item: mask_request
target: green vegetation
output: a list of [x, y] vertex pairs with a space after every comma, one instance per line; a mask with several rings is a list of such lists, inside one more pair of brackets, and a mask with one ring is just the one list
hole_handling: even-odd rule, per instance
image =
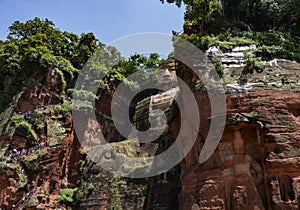
[[93, 109], [93, 102], [99, 98], [92, 92], [87, 90], [83, 90], [69, 89], [68, 91], [68, 95], [73, 98], [75, 99], [75, 101], [74, 108], [78, 110], [84, 109], [91, 110]]
[[16, 185], [18, 189], [26, 187], [27, 181], [28, 179], [26, 175], [22, 174], [20, 165], [19, 163], [15, 163], [11, 158], [4, 155], [8, 147], [8, 144], [7, 146], [0, 148], [0, 171], [5, 170], [9, 170], [18, 175], [18, 180], [17, 185]]
[[26, 187], [27, 182], [28, 180], [27, 176], [23, 174], [20, 172], [18, 172], [19, 180], [17, 184], [18, 189], [19, 188], [23, 188]]
[[59, 116], [60, 115], [62, 115], [64, 117], [68, 117], [66, 116], [70, 115], [72, 108], [71, 102], [70, 104], [68, 101], [65, 101], [64, 104], [60, 105], [61, 104], [58, 104], [54, 106], [54, 110], [55, 114]]
[[14, 114], [11, 118], [11, 122], [13, 122], [15, 126], [15, 129], [19, 128], [23, 128], [26, 129], [28, 136], [28, 138], [32, 140], [31, 143], [31, 144], [35, 144], [35, 140], [36, 141], [38, 137], [36, 133], [33, 129], [31, 124], [24, 120], [24, 119], [23, 115], [21, 115], [14, 113]]
[[40, 165], [39, 160], [40, 162], [41, 153], [42, 152], [38, 151], [37, 152], [26, 156], [22, 156], [21, 160], [20, 160], [22, 164], [23, 164], [26, 169], [27, 170], [32, 171], [36, 171], [38, 170]]
[[[184, 28], [184, 32], [181, 37], [190, 41], [202, 50], [206, 50], [211, 46], [218, 46], [223, 50], [229, 50], [236, 46], [255, 44], [258, 48], [255, 53], [260, 57], [264, 58], [286, 58], [300, 61], [300, 12], [298, 8], [300, 7], [300, 1], [296, 0], [224, 0], [167, 0], [168, 3], [174, 3], [179, 6], [184, 3], [186, 7]], [[159, 1], [164, 2], [164, 0]]]
[[230, 50], [237, 46], [250, 45], [252, 44], [257, 46], [257, 49], [253, 53], [258, 55], [267, 59], [277, 58], [281, 58], [294, 59], [300, 61], [300, 40], [298, 37], [294, 37], [287, 33], [272, 31], [259, 32], [243, 31], [226, 31], [228, 32], [223, 32], [217, 35], [211, 34], [202, 35], [196, 34], [190, 34], [192, 35], [184, 34], [183, 33], [182, 38], [186, 39], [194, 44], [201, 49], [205, 50], [212, 46], [218, 46], [221, 50], [226, 51]]
[[[16, 21], [9, 28], [9, 35], [6, 40], [1, 42], [0, 47], [0, 90], [1, 96], [0, 111], [5, 108], [17, 91], [17, 87], [30, 87], [29, 79], [34, 78], [38, 75], [42, 75], [44, 81], [49, 73], [56, 65], [61, 71], [67, 72], [74, 77], [76, 71], [68, 65], [69, 61], [67, 60], [77, 60], [72, 56], [75, 46], [71, 49], [70, 44], [71, 41], [69, 37], [72, 36], [78, 37], [74, 34], [61, 32], [60, 30], [56, 29], [54, 23], [47, 19], [43, 20], [36, 18], [23, 23]], [[74, 44], [79, 48], [80, 44], [78, 43]]]
[[67, 85], [65, 79], [64, 80], [64, 75], [62, 71], [60, 69], [56, 68], [55, 71], [59, 77], [59, 79], [61, 83], [59, 92], [62, 99], [64, 99], [64, 93], [66, 92], [64, 92]]
[[[85, 69], [88, 76], [83, 78], [82, 86], [86, 89], [90, 89], [92, 85], [100, 84], [101, 88], [106, 88], [115, 89], [120, 83], [122, 81], [132, 90], [136, 89], [142, 85], [135, 82], [138, 78], [140, 82], [141, 78], [145, 83], [151, 82], [157, 78], [157, 69], [159, 65], [162, 61], [157, 53], [153, 53], [148, 56], [141, 55], [137, 54], [132, 55], [127, 59], [123, 58], [120, 54], [115, 48], [108, 46], [103, 47], [99, 48], [97, 52], [93, 55], [87, 63]], [[128, 80], [128, 76], [135, 73], [136, 74], [129, 79]], [[88, 88], [83, 84], [88, 84], [89, 86]], [[102, 78], [101, 80], [98, 78]]]
[[56, 199], [60, 201], [67, 202], [69, 204], [73, 204], [75, 202], [74, 197], [78, 189], [79, 188], [67, 188], [65, 189], [60, 189], [60, 197], [59, 195]]
[[59, 121], [54, 121], [50, 119], [48, 119], [46, 123], [47, 123], [47, 134], [49, 141], [49, 146], [55, 146], [59, 144], [61, 144], [65, 137], [65, 130], [64, 128]]
[[[6, 40], [0, 40], [0, 112], [7, 108], [13, 97], [22, 89], [27, 89], [32, 87], [37, 84], [46, 86], [49, 91], [49, 78], [55, 76], [57, 79], [57, 92], [63, 101], [67, 91], [73, 88], [80, 71], [86, 64], [90, 74], [83, 80], [92, 86], [106, 88], [114, 88], [123, 80], [130, 86], [134, 88], [137, 84], [126, 79], [127, 76], [135, 72], [140, 72], [138, 77], [150, 80], [157, 75], [144, 69], [151, 68], [156, 68], [160, 62], [158, 54], [152, 54], [148, 56], [134, 55], [127, 59], [123, 58], [115, 48], [99, 42], [93, 33], [84, 33], [79, 36], [73, 33], [62, 31], [55, 27], [54, 23], [47, 19], [34, 18], [33, 20], [29, 20], [24, 23], [16, 21], [9, 27], [9, 34]], [[97, 80], [97, 76], [106, 74], [104, 78]], [[81, 107], [89, 107], [89, 104], [82, 104]]]
[[110, 210], [119, 210], [123, 209], [120, 197], [120, 191], [124, 191], [126, 190], [127, 182], [125, 180], [118, 178], [114, 178], [110, 183], [110, 189], [111, 201]]
[[253, 74], [255, 70], [258, 73], [260, 73], [264, 71], [266, 65], [265, 62], [262, 61], [261, 58], [254, 57], [248, 54], [246, 54], [246, 64], [244, 68], [238, 81], [238, 84], [243, 85], [247, 83], [247, 75], [249, 74]]
[[217, 72], [219, 77], [222, 78], [224, 74], [224, 68], [225, 68], [223, 64], [222, 65], [221, 61], [217, 60], [215, 64], [214, 63], [214, 68], [216, 72]]
[[124, 209], [122, 207], [121, 201], [119, 197], [119, 196], [118, 192], [119, 194], [118, 188], [112, 188], [111, 194], [112, 192], [113, 197], [111, 201], [110, 208], [108, 209], [113, 210], [120, 210]]
[[29, 138], [33, 139], [32, 140], [32, 142], [30, 143], [34, 144], [38, 137], [36, 133], [32, 128], [32, 125], [29, 123], [25, 121], [23, 121], [15, 126], [18, 128], [24, 128], [26, 129], [28, 134], [29, 134]]
[[42, 111], [39, 111], [35, 113], [32, 113], [30, 116], [30, 117], [32, 120], [32, 122], [33, 120], [32, 125], [36, 127], [38, 132], [42, 132], [46, 125], [46, 122], [48, 118], [48, 115], [51, 114], [51, 110], [46, 110]]
[[95, 190], [95, 188], [94, 184], [90, 183], [88, 186], [88, 191], [91, 192]]
[[21, 115], [14, 113], [15, 114], [11, 117], [11, 121], [16, 125], [17, 125], [23, 122], [24, 121], [24, 117], [25, 116]]
[[0, 161], [0, 170], [3, 169], [7, 169], [16, 170], [20, 168], [21, 167], [17, 164], [12, 163], [8, 163], [4, 161]]
[[[222, 1], [215, 0], [166, 0], [167, 3], [176, 3], [177, 6], [181, 6], [184, 3], [186, 7], [185, 20], [185, 32], [195, 33], [202, 33], [218, 31], [225, 31], [228, 29], [232, 29], [245, 30], [252, 29], [256, 31], [264, 31], [274, 29], [299, 35], [300, 30], [299, 26], [300, 22], [300, 13], [299, 8], [300, 4], [299, 0], [220, 0]], [[163, 4], [165, 0], [160, 0]]]
[[80, 160], [80, 169], [79, 170], [81, 173], [84, 172], [86, 165], [86, 160], [84, 159], [85, 160]]

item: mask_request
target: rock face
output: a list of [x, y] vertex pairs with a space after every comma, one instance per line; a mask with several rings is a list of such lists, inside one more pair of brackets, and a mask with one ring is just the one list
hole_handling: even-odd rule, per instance
[[[64, 187], [78, 186], [80, 180], [79, 171], [81, 155], [80, 146], [74, 135], [74, 131], [72, 128], [72, 118], [67, 118], [58, 126], [62, 126], [61, 132], [57, 135], [62, 135], [60, 141], [58, 136], [52, 139], [46, 139], [45, 133], [42, 133], [37, 143], [33, 146], [26, 145], [26, 138], [16, 131], [12, 138], [6, 137], [6, 143], [7, 147], [1, 146], [5, 151], [1, 157], [1, 170], [0, 177], [3, 182], [1, 185], [1, 194], [0, 207], [7, 209], [17, 208], [36, 209], [55, 208], [55, 204], [54, 200], [59, 194], [59, 190]], [[59, 123], [49, 119], [48, 124], [55, 123]], [[51, 132], [59, 131], [55, 127]], [[5, 143], [4, 139], [0, 142]], [[14, 142], [9, 144], [9, 142]]]
[[[223, 135], [217, 149], [209, 159], [204, 164], [197, 164], [199, 155], [204, 142], [205, 130], [199, 133], [198, 141], [190, 153], [181, 164], [181, 170], [187, 170], [182, 181], [182, 209], [205, 209], [214, 207], [218, 209], [296, 209], [300, 206], [299, 199], [299, 186], [300, 166], [299, 157], [300, 153], [299, 144], [299, 116], [300, 90], [293, 91], [273, 89], [253, 88], [249, 93], [227, 94], [227, 124]], [[204, 100], [206, 92], [197, 92], [197, 98]], [[174, 126], [174, 134], [176, 131], [176, 126]]]
[[[150, 128], [160, 130], [162, 125], [167, 122], [162, 135], [153, 142], [139, 142], [139, 138], [125, 139], [120, 135], [113, 124], [111, 116], [111, 101], [113, 93], [109, 90], [98, 91], [100, 100], [96, 103], [96, 121], [82, 118], [80, 126], [86, 128], [83, 133], [75, 133], [71, 114], [65, 114], [58, 93], [59, 80], [55, 79], [55, 74], [51, 75], [50, 89], [45, 88], [47, 84], [33, 87], [16, 96], [12, 106], [0, 115], [0, 209], [65, 209], [69, 208], [80, 209], [182, 209], [186, 210], [209, 209], [300, 209], [300, 113], [299, 64], [292, 61], [276, 60], [268, 62], [266, 70], [262, 73], [255, 73], [248, 78], [251, 83], [241, 86], [235, 84], [243, 68], [243, 64], [235, 64], [244, 61], [241, 52], [245, 48], [237, 48], [234, 52], [225, 54], [224, 61], [228, 62], [223, 80], [227, 107], [225, 129], [218, 147], [209, 159], [199, 165], [199, 155], [203, 148], [212, 117], [210, 113], [211, 107], [205, 88], [195, 88], [197, 77], [185, 67], [178, 65], [175, 73], [173, 61], [162, 66], [159, 72], [159, 87], [164, 91], [137, 102], [132, 120], [138, 129], [143, 130]], [[199, 107], [201, 121], [197, 138], [192, 149], [179, 165], [159, 175], [145, 179], [128, 179], [113, 176], [88, 158], [89, 151], [83, 151], [82, 146], [90, 146], [80, 144], [78, 139], [83, 137], [89, 139], [88, 144], [94, 145], [102, 141], [93, 132], [99, 128], [107, 141], [114, 149], [128, 157], [148, 157], [162, 153], [174, 143], [180, 129], [181, 116], [173, 102], [179, 90], [175, 74], [180, 76], [192, 90]], [[97, 151], [102, 164], [109, 164], [113, 156], [112, 151]], [[23, 126], [13, 126], [10, 121], [14, 113], [19, 117], [24, 118]], [[161, 114], [165, 111], [166, 117]], [[234, 58], [236, 62], [229, 61]], [[239, 56], [238, 61], [234, 56]]]
[[[232, 84], [225, 86], [227, 110], [226, 126], [220, 142], [216, 150], [206, 162], [199, 164], [199, 155], [203, 147], [210, 123], [210, 107], [207, 93], [204, 89], [193, 92], [199, 106], [201, 121], [198, 137], [192, 150], [181, 163], [181, 170], [183, 174], [181, 196], [181, 209], [294, 209], [300, 209], [299, 179], [300, 175], [299, 118], [300, 88], [285, 85], [279, 80], [282, 86], [267, 84], [249, 84], [242, 86]], [[296, 87], [299, 64], [289, 61], [285, 62], [296, 68], [282, 68], [282, 60], [278, 60], [277, 67], [269, 63], [264, 75], [271, 71], [284, 71], [294, 75]], [[182, 76], [192, 89], [195, 84], [195, 75], [183, 66], [176, 72]], [[175, 137], [180, 127], [179, 119], [172, 122], [171, 131]], [[251, 80], [257, 82], [258, 75], [252, 75]], [[268, 77], [274, 79], [280, 75], [272, 74]], [[240, 76], [242, 67], [235, 67]], [[229, 71], [228, 67], [225, 71]]]

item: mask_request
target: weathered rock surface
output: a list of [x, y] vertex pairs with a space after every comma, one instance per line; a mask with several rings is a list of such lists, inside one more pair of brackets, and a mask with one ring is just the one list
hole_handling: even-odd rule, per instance
[[[188, 85], [193, 92], [199, 107], [201, 121], [198, 135], [193, 148], [178, 166], [157, 176], [145, 179], [127, 179], [113, 176], [88, 158], [89, 151], [83, 151], [82, 146], [89, 147], [103, 142], [94, 132], [99, 128], [104, 137], [113, 148], [129, 157], [148, 157], [161, 153], [174, 143], [180, 129], [180, 115], [172, 102], [178, 91], [173, 64], [164, 65], [159, 78], [159, 85], [165, 92], [140, 100], [137, 104], [133, 121], [138, 129], [160, 129], [165, 122], [169, 123], [162, 134], [156, 141], [139, 143], [138, 138], [125, 140], [116, 130], [111, 117], [111, 107], [112, 91], [104, 90], [99, 92], [99, 100], [96, 104], [96, 120], [90, 120], [83, 117], [80, 124], [85, 132], [75, 134], [71, 115], [64, 116], [56, 111], [54, 105], [60, 103], [57, 86], [60, 84], [53, 73], [43, 86], [36, 86], [15, 97], [15, 103], [0, 116], [0, 209], [66, 209], [71, 207], [79, 209], [194, 209], [300, 209], [300, 113], [299, 64], [292, 61], [276, 60], [268, 62], [266, 70], [262, 73], [254, 73], [248, 79], [249, 83], [244, 86], [235, 85], [243, 68], [243, 60], [240, 47], [235, 52], [226, 54], [226, 60], [235, 56], [241, 56], [236, 64], [225, 67], [224, 84], [227, 108], [225, 129], [218, 147], [211, 157], [200, 165], [198, 160], [208, 132], [211, 118], [217, 116], [210, 116], [210, 105], [205, 88], [196, 88], [197, 77], [180, 64], [177, 73]], [[9, 121], [14, 112], [24, 115], [25, 121], [31, 123], [38, 137], [33, 145], [32, 138], [24, 128], [14, 128]], [[113, 153], [100, 150], [101, 164], [110, 164]], [[78, 138], [85, 138], [89, 141], [79, 143]], [[163, 117], [161, 111], [165, 112], [167, 117]], [[49, 83], [51, 88], [45, 88]]]
[[[246, 90], [241, 87], [238, 92], [227, 91], [226, 97], [227, 103], [227, 123], [222, 137], [217, 149], [205, 163], [199, 164], [198, 159], [208, 132], [210, 107], [202, 104], [209, 104], [207, 93], [203, 91], [194, 92], [198, 102], [202, 122], [197, 140], [192, 150], [180, 165], [184, 175], [182, 181], [181, 202], [181, 209], [298, 209], [300, 205], [299, 200], [300, 155], [299, 138], [299, 116], [300, 90], [286, 90], [275, 88], [252, 87]], [[171, 131], [175, 136], [178, 131], [179, 125], [174, 120]]]
[[[15, 135], [10, 140], [7, 136], [6, 142], [8, 146], [1, 149], [6, 149], [1, 158], [3, 165], [1, 165], [1, 180], [3, 180], [3, 184], [1, 184], [1, 196], [0, 207], [7, 209], [12, 209], [13, 207], [17, 209], [23, 208], [28, 209], [47, 209], [56, 207], [55, 200], [58, 197], [60, 188], [79, 186], [80, 182], [80, 177], [78, 173], [80, 165], [79, 161], [81, 158], [80, 146], [74, 135], [74, 131], [72, 128], [72, 118], [67, 118], [59, 125], [64, 128], [62, 134], [62, 139], [58, 140], [58, 136], [54, 139], [46, 139], [45, 133], [41, 134], [40, 138], [35, 146], [30, 146], [26, 145], [26, 138]], [[50, 124], [55, 122], [48, 121]], [[55, 130], [51, 130], [50, 132], [55, 132]], [[51, 141], [55, 141], [54, 145]]]

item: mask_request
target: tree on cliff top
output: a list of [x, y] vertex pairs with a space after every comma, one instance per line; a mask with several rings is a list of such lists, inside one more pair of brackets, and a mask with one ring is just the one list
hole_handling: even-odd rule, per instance
[[[291, 59], [300, 61], [300, 9], [300, 0], [177, 0], [169, 0], [168, 3], [174, 3], [178, 6], [185, 4], [186, 7], [184, 29], [184, 33], [180, 36], [189, 41], [201, 49], [205, 51], [211, 46], [217, 46], [223, 50], [229, 50], [236, 46], [253, 44], [257, 46], [257, 54], [267, 59], [280, 58]], [[160, 0], [163, 4], [166, 0]]]
[[[206, 29], [211, 26], [207, 32], [221, 32], [230, 28], [237, 28], [240, 30], [244, 30], [248, 28], [258, 31], [265, 31], [270, 29], [274, 29], [285, 32], [290, 32], [296, 35], [300, 35], [300, 0], [165, 0], [159, 0], [163, 3], [166, 2], [172, 4], [176, 4], [177, 6], [186, 5], [185, 21], [186, 21], [185, 25], [194, 29], [196, 26], [196, 30], [185, 31], [191, 33], [203, 32], [203, 27], [199, 27], [199, 18]], [[211, 6], [220, 4], [221, 8], [218, 13], [212, 13], [208, 8], [214, 8]]]
[[[35, 81], [37, 75], [44, 77], [40, 82], [43, 83], [53, 70], [57, 72], [61, 78], [64, 87], [60, 88], [60, 95], [64, 97], [64, 91], [69, 88], [72, 88], [79, 72], [94, 53], [100, 51], [109, 55], [116, 55], [115, 59], [120, 62], [108, 72], [103, 82], [110, 86], [115, 86], [123, 79], [133, 72], [142, 71], [147, 67], [152, 67], [156, 66], [160, 60], [158, 56], [153, 54], [149, 58], [144, 56], [134, 55], [128, 59], [122, 58], [115, 48], [106, 45], [100, 42], [93, 33], [83, 33], [79, 36], [73, 33], [59, 30], [52, 21], [45, 19], [35, 18], [24, 23], [16, 20], [9, 28], [9, 34], [6, 40], [0, 40], [0, 111], [6, 107], [15, 94], [24, 88], [32, 86]], [[70, 81], [65, 81], [65, 76]]]

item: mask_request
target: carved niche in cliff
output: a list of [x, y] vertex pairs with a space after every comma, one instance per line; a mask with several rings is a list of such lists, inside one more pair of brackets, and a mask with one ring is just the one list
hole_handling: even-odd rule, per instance
[[[204, 164], [197, 164], [197, 158], [187, 157], [186, 166], [190, 166], [194, 165], [188, 175], [183, 178], [183, 189], [184, 209], [203, 209], [213, 207], [219, 209], [253, 209], [254, 206], [257, 209], [264, 209], [266, 198], [266, 192], [264, 184], [263, 163], [263, 149], [259, 125], [242, 124], [227, 127], [216, 151]], [[192, 152], [198, 154], [201, 152], [196, 149]], [[197, 157], [197, 155], [190, 154], [189, 156]]]

